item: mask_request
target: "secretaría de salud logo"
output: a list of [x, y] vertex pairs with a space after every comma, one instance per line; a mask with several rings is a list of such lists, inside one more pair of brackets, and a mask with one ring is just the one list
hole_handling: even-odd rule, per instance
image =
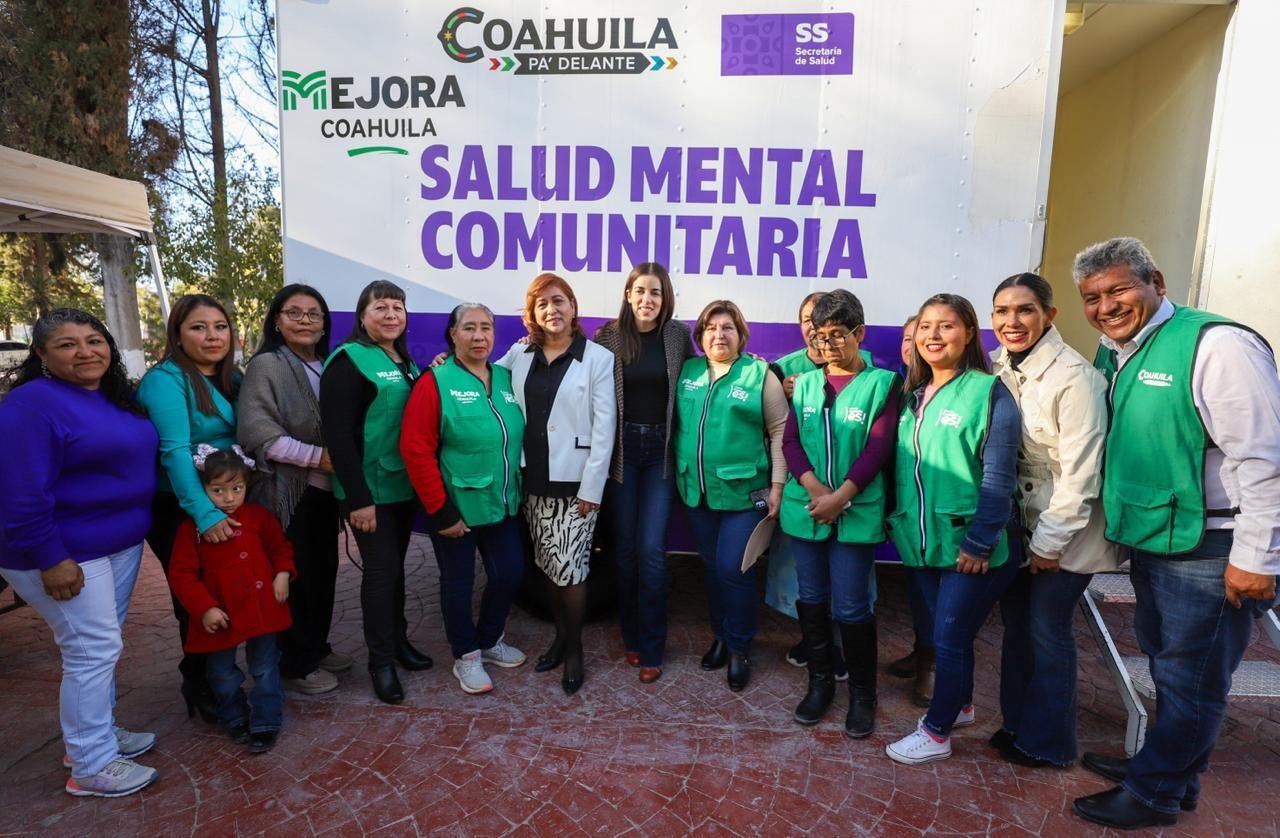
[[646, 19], [633, 17], [560, 18], [510, 20], [498, 17], [487, 17], [483, 11], [472, 7], [461, 7], [447, 14], [437, 37], [446, 55], [461, 63], [472, 63], [488, 58], [488, 70], [519, 75], [597, 74], [610, 75], [640, 74], [674, 69], [679, 63], [671, 53], [679, 47], [669, 18]]
[[721, 76], [790, 75], [850, 75], [853, 68], [854, 15], [850, 13], [813, 13], [809, 14], [752, 14], [722, 15], [721, 20]]

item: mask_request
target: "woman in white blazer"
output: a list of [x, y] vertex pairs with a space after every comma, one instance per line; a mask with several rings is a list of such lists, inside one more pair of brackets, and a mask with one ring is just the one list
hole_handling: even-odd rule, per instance
[[1098, 496], [1102, 485], [1102, 459], [1108, 419], [1105, 380], [1084, 357], [1066, 344], [1052, 324], [1055, 314], [1050, 283], [1034, 273], [1022, 273], [1002, 281], [993, 298], [993, 329], [1002, 346], [994, 358], [994, 371], [1017, 400], [1024, 421], [1017, 470], [1024, 525], [1029, 538], [1028, 561], [1001, 600], [1004, 635], [1001, 674], [1002, 726], [990, 740], [1008, 762], [1031, 767], [1070, 765], [1076, 758], [1076, 649], [1071, 617], [1093, 573], [1116, 569], [1119, 549], [1104, 539], [1105, 524]]
[[527, 343], [514, 345], [498, 363], [511, 371], [514, 394], [526, 417], [522, 456], [525, 495], [524, 511], [533, 541], [535, 562], [547, 579], [556, 631], [551, 647], [537, 660], [535, 671], [548, 671], [563, 664], [562, 687], [568, 695], [579, 690], [584, 680], [581, 634], [586, 602], [586, 580], [595, 525], [613, 450], [617, 410], [612, 353], [586, 338], [578, 323], [576, 298], [565, 279], [547, 272], [534, 279], [527, 290], [523, 319], [530, 335]]

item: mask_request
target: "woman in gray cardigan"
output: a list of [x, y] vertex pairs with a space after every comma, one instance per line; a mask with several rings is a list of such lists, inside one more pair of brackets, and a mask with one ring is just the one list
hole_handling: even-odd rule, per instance
[[284, 688], [307, 695], [328, 692], [339, 686], [335, 673], [350, 668], [353, 659], [330, 648], [328, 637], [333, 611], [338, 560], [337, 537], [339, 526], [338, 508], [330, 487], [332, 467], [323, 443], [318, 396], [323, 363], [328, 354], [331, 329], [329, 310], [321, 294], [310, 286], [295, 284], [284, 287], [275, 297], [265, 317], [262, 345], [247, 366], [240, 392], [238, 439], [262, 473], [251, 490], [252, 499], [275, 512], [293, 545], [299, 573], [291, 583], [289, 601], [293, 625], [280, 635], [280, 671]]
[[674, 493], [671, 423], [675, 384], [683, 362], [694, 355], [689, 326], [673, 318], [675, 294], [668, 272], [662, 264], [649, 262], [636, 265], [627, 278], [619, 316], [599, 328], [594, 340], [614, 353], [618, 417], [616, 442], [604, 510], [609, 517], [614, 543], [621, 631], [627, 662], [639, 668], [639, 681], [650, 684], [661, 676], [666, 633], [666, 590], [665, 535]]

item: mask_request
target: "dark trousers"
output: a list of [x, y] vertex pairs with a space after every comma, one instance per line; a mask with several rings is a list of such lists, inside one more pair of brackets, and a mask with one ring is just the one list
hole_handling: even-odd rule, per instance
[[921, 578], [916, 569], [906, 567], [908, 582], [908, 594], [916, 645], [927, 648], [933, 648], [933, 616], [925, 597]]
[[665, 542], [667, 525], [675, 492], [673, 479], [665, 478], [666, 425], [624, 423], [623, 480], [621, 484], [610, 481], [606, 487], [605, 511], [609, 516], [613, 538], [620, 625], [625, 650], [640, 652], [640, 666], [657, 667], [662, 666], [667, 630], [666, 603], [667, 594]]
[[1134, 551], [1130, 573], [1136, 596], [1135, 630], [1141, 650], [1148, 656], [1157, 694], [1156, 723], [1147, 729], [1143, 748], [1130, 760], [1123, 787], [1146, 805], [1164, 813], [1177, 813], [1182, 797], [1198, 798], [1200, 789], [1200, 774], [1204, 772], [1224, 718], [1232, 676], [1249, 644], [1254, 620], [1273, 604], [1246, 599], [1240, 609], [1227, 603], [1223, 579], [1233, 539], [1232, 531], [1208, 531], [1195, 553], [1170, 558]]
[[748, 540], [756, 525], [764, 518], [765, 512], [754, 508], [740, 511], [717, 511], [700, 506], [687, 508], [690, 526], [703, 562], [711, 628], [716, 639], [724, 641], [732, 653], [746, 656], [757, 627], [757, 602], [756, 565], [751, 566], [745, 573], [741, 571], [741, 562]]
[[936, 674], [934, 694], [923, 724], [931, 731], [941, 736], [948, 736], [959, 711], [972, 701], [974, 659], [973, 642], [991, 610], [1018, 572], [1018, 557], [1011, 554], [1000, 567], [992, 568], [985, 574], [965, 574], [952, 570], [918, 569], [922, 591], [933, 615], [936, 658]]
[[338, 506], [331, 492], [309, 485], [292, 514], [286, 535], [293, 545], [298, 574], [290, 584], [289, 603], [293, 625], [278, 636], [281, 653], [280, 672], [284, 678], [304, 678], [318, 669], [320, 661], [332, 651], [328, 638], [333, 613], [336, 581], [339, 560], [337, 538], [339, 527]]
[[407, 622], [405, 615], [405, 581], [404, 564], [417, 508], [415, 500], [376, 506], [376, 530], [371, 534], [352, 529], [360, 552], [363, 571], [361, 586], [361, 601], [364, 633], [370, 670], [393, 665], [398, 649], [406, 638]]
[[[517, 517], [509, 516], [494, 524], [472, 527], [469, 532], [458, 538], [443, 537], [433, 532], [430, 536], [440, 573], [441, 609], [446, 633], [455, 659], [477, 650], [490, 648], [503, 636], [506, 620], [524, 572], [524, 551]], [[475, 558], [478, 549], [487, 579], [481, 599], [478, 621], [472, 619], [472, 606], [475, 578]]]
[[1003, 631], [1000, 697], [1003, 728], [1016, 736], [1015, 746], [1025, 754], [1065, 767], [1077, 758], [1077, 652], [1072, 623], [1078, 602], [1093, 575], [1062, 571], [1033, 573], [1023, 567], [1000, 600]]
[[[187, 516], [180, 506], [176, 496], [172, 492], [158, 491], [153, 495], [152, 508], [152, 524], [145, 538], [146, 542], [161, 564], [167, 578], [170, 560], [178, 528]], [[185, 682], [204, 683], [206, 663], [204, 654], [184, 652], [179, 663], [179, 669]], [[180, 649], [185, 645], [190, 619], [188, 614], [176, 597], [171, 595], [174, 614], [178, 623]]]
[[244, 674], [236, 664], [236, 648], [209, 653], [207, 657], [208, 680], [217, 702], [218, 722], [228, 730], [247, 721], [252, 733], [280, 730], [284, 701], [278, 664], [279, 658], [276, 635], [272, 633], [248, 639], [245, 644], [246, 665], [254, 682], [247, 702], [242, 687], [245, 680]]

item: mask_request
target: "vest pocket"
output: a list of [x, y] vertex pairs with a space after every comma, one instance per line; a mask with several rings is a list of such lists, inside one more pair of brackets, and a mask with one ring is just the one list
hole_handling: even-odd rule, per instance
[[1114, 521], [1108, 516], [1108, 536], [1115, 534], [1122, 543], [1153, 552], [1167, 552], [1172, 538], [1176, 500], [1175, 495], [1167, 489], [1116, 481], [1107, 494], [1108, 499], [1114, 500]]
[[952, 567], [958, 558], [960, 549], [972, 521], [972, 515], [944, 510], [936, 510], [933, 514], [933, 534], [938, 546], [938, 554], [943, 567]]
[[917, 568], [924, 566], [923, 558], [919, 552], [918, 533], [918, 520], [904, 508], [899, 508], [890, 514], [886, 520], [893, 543], [904, 565]]
[[378, 457], [378, 466], [385, 471], [394, 472], [405, 471], [406, 465], [401, 455], [397, 454], [387, 454]]
[[449, 480], [450, 484], [456, 487], [464, 489], [479, 489], [484, 488], [490, 485], [494, 482], [494, 476], [490, 473], [482, 474], [451, 474]]

